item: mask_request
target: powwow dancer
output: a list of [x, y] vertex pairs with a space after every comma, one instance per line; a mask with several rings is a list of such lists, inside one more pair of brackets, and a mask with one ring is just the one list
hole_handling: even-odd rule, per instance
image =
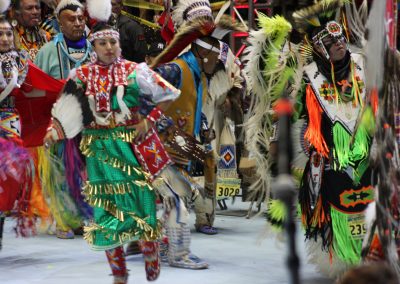
[[[34, 230], [34, 223], [26, 223], [28, 206], [31, 190], [33, 170], [31, 164], [31, 158], [28, 151], [23, 148], [21, 137], [21, 128], [18, 111], [15, 107], [15, 98], [12, 93], [15, 88], [19, 88], [23, 83], [26, 77], [28, 69], [26, 60], [27, 54], [18, 52], [14, 50], [14, 38], [11, 25], [2, 13], [8, 8], [9, 2], [8, 5], [0, 5], [0, 57], [1, 63], [0, 76], [0, 250], [2, 246], [2, 238], [5, 219], [6, 214], [13, 210], [17, 211], [18, 220], [17, 229], [17, 233], [25, 236], [29, 234], [29, 229]], [[14, 203], [18, 200], [17, 205]]]
[[[290, 83], [289, 93], [293, 95], [296, 105], [295, 118], [304, 118], [308, 122], [301, 138], [305, 151], [309, 158], [305, 168], [300, 186], [299, 199], [303, 224], [309, 249], [310, 259], [324, 272], [333, 276], [348, 265], [357, 265], [360, 261], [362, 240], [365, 233], [363, 226], [366, 206], [373, 200], [374, 192], [369, 167], [369, 153], [374, 127], [374, 118], [371, 109], [364, 104], [365, 92], [364, 60], [361, 55], [351, 52], [348, 46], [344, 28], [337, 22], [332, 20], [336, 10], [342, 6], [342, 1], [321, 1], [309, 7], [297, 11], [293, 15], [296, 30], [304, 34], [305, 38], [300, 47], [287, 42], [291, 28], [289, 23], [274, 28], [277, 33], [266, 31], [267, 37], [276, 40], [276, 46], [271, 46], [272, 56], [266, 56], [265, 65], [267, 79], [263, 83], [254, 72], [253, 80], [262, 82], [259, 87], [274, 86], [273, 94], [278, 95], [286, 88], [286, 82], [281, 81], [284, 74]], [[286, 31], [279, 33], [280, 27], [285, 27]], [[296, 50], [301, 51], [301, 57], [296, 56]]]
[[[215, 234], [217, 230], [212, 227], [215, 211], [215, 155], [211, 148], [207, 148], [205, 153], [193, 137], [200, 137], [209, 145], [212, 131], [202, 127], [207, 125], [205, 117], [202, 113], [207, 96], [209, 83], [218, 70], [225, 74], [219, 76], [226, 80], [219, 90], [221, 94], [226, 94], [234, 85], [231, 73], [225, 70], [227, 58], [231, 61], [233, 56], [228, 57], [229, 47], [225, 44], [219, 41], [216, 34], [223, 35], [230, 31], [239, 28], [228, 21], [215, 23], [209, 3], [202, 1], [180, 1], [174, 9], [173, 20], [179, 28], [173, 40], [167, 47], [153, 62], [154, 70], [175, 86], [180, 88], [182, 94], [168, 109], [165, 114], [173, 125], [167, 123], [163, 127], [161, 136], [164, 140], [167, 149], [175, 163], [175, 168], [181, 168], [182, 172], [167, 177], [167, 171], [160, 174], [167, 182], [169, 188], [158, 188], [166, 202], [166, 208], [164, 216], [169, 245], [168, 252], [168, 261], [171, 266], [190, 269], [201, 269], [209, 267], [207, 263], [191, 253], [190, 248], [190, 231], [188, 223], [188, 212], [185, 201], [192, 199], [192, 191], [196, 192], [199, 188], [194, 184], [189, 175], [194, 173], [194, 161], [201, 162], [208, 164], [204, 167], [205, 185], [205, 196], [197, 195], [194, 206], [203, 206], [201, 217], [197, 216], [196, 229], [204, 228], [204, 232]], [[176, 58], [182, 50], [191, 45], [191, 49]], [[225, 26], [226, 30], [221, 33], [221, 26]], [[174, 179], [173, 176], [181, 176], [181, 179]], [[187, 181], [182, 183], [182, 178]], [[186, 184], [192, 183], [191, 187]]]
[[[77, 68], [75, 77], [67, 82], [64, 92], [52, 109], [53, 121], [45, 140], [47, 144], [65, 138], [72, 138], [82, 131], [81, 151], [86, 157], [86, 164], [88, 179], [83, 191], [87, 201], [94, 208], [94, 223], [85, 228], [84, 237], [94, 250], [105, 250], [114, 276], [114, 283], [127, 283], [128, 275], [122, 246], [133, 240], [140, 240], [145, 262], [147, 278], [150, 281], [156, 280], [160, 270], [158, 255], [159, 224], [156, 217], [155, 194], [147, 181], [148, 174], [140, 166], [137, 158], [144, 159], [159, 158], [159, 155], [143, 154], [139, 156], [133, 152], [132, 141], [143, 141], [151, 122], [158, 119], [157, 115], [165, 108], [169, 101], [177, 97], [179, 92], [145, 65], [126, 61], [120, 57], [119, 33], [105, 24], [99, 22], [93, 29], [89, 38], [97, 57], [93, 56], [93, 63]], [[91, 17], [106, 22], [111, 10], [111, 2], [88, 1], [88, 10]], [[139, 114], [140, 104], [139, 96], [147, 96], [156, 106], [149, 114], [144, 120]], [[73, 110], [77, 115], [70, 117]]]
[[[83, 200], [81, 193], [82, 182], [84, 174], [83, 163], [79, 150], [79, 141], [80, 137], [69, 140], [68, 139], [56, 144], [50, 149], [51, 161], [51, 167], [47, 170], [42, 172], [41, 176], [43, 188], [49, 201], [49, 206], [56, 223], [56, 237], [64, 239], [74, 238], [74, 233], [73, 228], [77, 232], [81, 231], [82, 219], [90, 219], [91, 215], [91, 208]], [[39, 51], [35, 59], [35, 64], [49, 75], [57, 79], [67, 79], [71, 70], [72, 70], [90, 61], [91, 45], [87, 39], [85, 32], [85, 24], [84, 7], [78, 0], [61, 0], [54, 11], [60, 24], [61, 32], [56, 35], [53, 40], [45, 44]], [[60, 177], [55, 180], [54, 176]]]
[[[29, 61], [27, 51], [16, 51], [14, 47], [14, 36], [11, 24], [4, 15], [0, 15], [0, 154], [0, 240], [2, 232], [6, 213], [16, 213], [18, 217], [17, 226], [17, 233], [25, 237], [35, 231], [34, 216], [38, 212], [32, 210], [32, 203], [30, 203], [34, 171], [32, 157], [23, 146], [37, 145], [38, 136], [42, 142], [48, 120], [41, 124], [32, 116], [31, 101], [40, 102], [42, 120], [50, 117], [50, 109], [45, 108], [54, 102], [56, 95], [61, 89], [63, 84], [44, 73]], [[47, 92], [40, 98], [30, 99], [29, 96], [38, 90]], [[0, 6], [0, 14], [8, 9], [10, 2], [5, 0]]]
[[[305, 169], [299, 195], [303, 223], [306, 229], [306, 235], [310, 245], [316, 244], [315, 239], [319, 238], [322, 242], [322, 246], [331, 257], [347, 265], [355, 265], [360, 262], [362, 241], [365, 234], [365, 211], [368, 204], [373, 200], [374, 194], [369, 166], [369, 155], [374, 127], [374, 116], [370, 107], [365, 104], [365, 84], [364, 59], [360, 54], [352, 53], [348, 47], [344, 29], [338, 22], [332, 21], [329, 14], [342, 5], [342, 1], [323, 1], [307, 9], [300, 10], [293, 14], [299, 31], [305, 31], [304, 19], [316, 19], [316, 15], [320, 15], [320, 27], [308, 27], [308, 37], [311, 42], [312, 52], [312, 62], [303, 67], [306, 81], [304, 98], [308, 123], [304, 138], [310, 144], [309, 161]], [[334, 274], [336, 269], [330, 269]]]

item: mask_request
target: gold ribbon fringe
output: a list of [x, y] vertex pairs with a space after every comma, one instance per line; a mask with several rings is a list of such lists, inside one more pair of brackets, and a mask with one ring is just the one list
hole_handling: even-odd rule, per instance
[[[123, 244], [130, 241], [139, 235], [140, 231], [134, 229], [130, 231], [119, 233], [121, 234], [115, 233], [111, 233], [103, 227], [102, 227], [97, 224], [93, 223], [89, 226], [84, 226], [84, 233], [83, 237], [90, 245], [94, 245], [95, 231], [98, 230], [105, 234], [108, 239], [117, 240], [121, 244]], [[158, 219], [156, 228], [154, 229], [149, 225], [143, 227], [143, 232], [139, 239], [147, 241], [154, 241], [158, 239], [161, 235], [162, 226], [160, 221]], [[142, 220], [139, 222], [143, 223], [144, 220], [136, 216], [135, 220]]]
[[126, 173], [130, 176], [133, 172], [137, 175], [142, 175], [147, 180], [149, 179], [150, 175], [139, 168], [131, 165], [117, 158], [113, 157], [111, 157], [107, 154], [103, 153], [99, 151], [93, 151], [90, 147], [90, 146], [83, 148], [81, 142], [81, 150], [83, 154], [87, 157], [96, 157], [97, 159], [102, 161], [115, 168], [117, 168]]
[[84, 199], [87, 201], [86, 202], [93, 207], [97, 207], [102, 208], [107, 211], [111, 214], [116, 218], [122, 222], [124, 222], [125, 218], [124, 217], [124, 212], [118, 209], [116, 205], [110, 200], [104, 200], [103, 198], [95, 197], [88, 197]]
[[143, 181], [131, 180], [133, 181], [110, 184], [93, 184], [88, 181], [85, 182], [85, 184], [82, 189], [85, 196], [89, 197], [95, 195], [106, 195], [123, 194], [132, 193], [132, 184], [133, 184], [142, 188], [146, 187], [147, 185], [150, 190], [152, 190], [152, 188], [147, 182]]

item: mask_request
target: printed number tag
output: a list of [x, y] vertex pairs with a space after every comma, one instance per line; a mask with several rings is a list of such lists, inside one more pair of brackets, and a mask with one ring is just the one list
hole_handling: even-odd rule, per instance
[[363, 214], [353, 214], [348, 216], [348, 227], [353, 239], [363, 239], [366, 233], [365, 215]]
[[239, 195], [241, 191], [240, 184], [241, 186], [241, 179], [229, 178], [218, 178], [217, 180], [216, 197], [217, 199], [221, 199], [234, 196]]

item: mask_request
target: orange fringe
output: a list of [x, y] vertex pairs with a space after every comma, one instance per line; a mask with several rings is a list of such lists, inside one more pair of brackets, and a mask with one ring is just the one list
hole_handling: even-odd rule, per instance
[[309, 124], [304, 137], [307, 140], [314, 146], [318, 153], [322, 154], [324, 157], [328, 158], [329, 150], [323, 137], [321, 131], [321, 121], [322, 115], [321, 115], [323, 111], [318, 102], [313, 91], [311, 86], [307, 84], [306, 91], [306, 101], [307, 109], [309, 116]]
[[373, 237], [373, 239], [370, 246], [368, 256], [367, 254], [367, 259], [370, 258], [373, 260], [380, 259], [384, 260], [384, 254], [380, 240], [377, 234], [376, 233]]
[[370, 98], [370, 102], [372, 109], [373, 112], [376, 117], [376, 115], [377, 113], [379, 100], [378, 95], [378, 91], [376, 87], [374, 87], [371, 91]]
[[42, 192], [41, 183], [39, 178], [38, 167], [38, 158], [37, 147], [28, 149], [34, 161], [35, 175], [32, 187], [30, 203], [28, 215], [31, 216], [36, 216], [41, 217], [42, 221], [46, 221], [50, 220], [51, 216], [50, 211], [48, 207]]
[[324, 210], [322, 204], [322, 198], [320, 195], [319, 197], [315, 207], [313, 216], [312, 217], [310, 222], [313, 228], [314, 227], [321, 228], [327, 221]]
[[305, 228], [308, 224], [307, 223], [307, 215], [303, 213], [302, 215], [301, 213], [301, 220], [304, 227], [305, 225]]

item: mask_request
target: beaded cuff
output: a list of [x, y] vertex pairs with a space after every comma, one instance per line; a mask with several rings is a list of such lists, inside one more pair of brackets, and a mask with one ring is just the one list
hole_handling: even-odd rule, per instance
[[161, 109], [157, 107], [154, 107], [147, 116], [146, 118], [151, 122], [154, 124], [158, 121], [163, 113]]

